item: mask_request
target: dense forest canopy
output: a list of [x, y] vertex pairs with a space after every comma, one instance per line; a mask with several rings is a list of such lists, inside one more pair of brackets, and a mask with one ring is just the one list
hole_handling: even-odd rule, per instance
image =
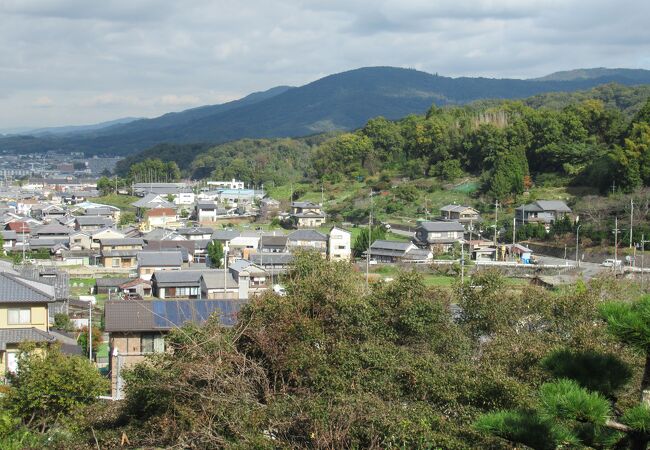
[[253, 184], [281, 184], [302, 179], [334, 182], [363, 178], [385, 172], [410, 178], [437, 177], [443, 180], [454, 179], [466, 174], [482, 177], [484, 194], [493, 199], [505, 200], [520, 194], [541, 176], [553, 174], [572, 184], [594, 186], [605, 192], [613, 186], [622, 191], [630, 191], [650, 183], [650, 108], [648, 87], [627, 87], [611, 84], [585, 92], [566, 94], [546, 94], [521, 101], [487, 101], [465, 106], [440, 108], [432, 106], [425, 115], [410, 115], [394, 122], [380, 117], [372, 119], [356, 132], [297, 139], [240, 140], [214, 147], [173, 145], [159, 146], [123, 161], [118, 168], [123, 174], [134, 163], [152, 156], [177, 162], [184, 174], [194, 178], [238, 178]]

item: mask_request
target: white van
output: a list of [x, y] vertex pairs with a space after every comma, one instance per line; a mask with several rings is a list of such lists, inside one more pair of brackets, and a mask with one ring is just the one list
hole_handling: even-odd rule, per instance
[[622, 262], [621, 260], [609, 259], [605, 259], [601, 265], [601, 266], [606, 267], [620, 267], [622, 266]]

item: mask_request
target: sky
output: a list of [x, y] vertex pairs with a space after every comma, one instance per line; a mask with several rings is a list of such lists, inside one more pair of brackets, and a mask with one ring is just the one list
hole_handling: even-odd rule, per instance
[[639, 0], [228, 0], [0, 0], [0, 130], [36, 127], [89, 124], [125, 117], [150, 117], [207, 104], [221, 103], [279, 85], [302, 85], [326, 75], [364, 66], [390, 66], [407, 67], [448, 76], [473, 76], [520, 78], [537, 77], [560, 70], [596, 67], [650, 68], [649, 1]]

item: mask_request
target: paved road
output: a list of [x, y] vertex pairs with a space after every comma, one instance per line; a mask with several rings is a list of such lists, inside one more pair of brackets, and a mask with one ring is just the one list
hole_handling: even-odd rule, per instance
[[[613, 269], [604, 267], [599, 264], [581, 261], [580, 264], [580, 270], [585, 278], [591, 278], [604, 271]], [[566, 263], [570, 265], [575, 265], [575, 260], [564, 260], [566, 259], [542, 255], [538, 253], [535, 253], [535, 257], [538, 259], [541, 264], [551, 264], [562, 265]]]

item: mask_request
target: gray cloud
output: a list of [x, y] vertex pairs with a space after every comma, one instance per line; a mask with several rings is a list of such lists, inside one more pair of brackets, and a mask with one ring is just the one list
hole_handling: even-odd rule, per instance
[[244, 2], [221, 0], [118, 0], [104, 3], [84, 0], [3, 0], [0, 5], [0, 128], [90, 123], [125, 116], [153, 116], [202, 104], [219, 103], [280, 84], [300, 85], [331, 73], [369, 65], [389, 65], [410, 67], [452, 76], [534, 77], [569, 68], [605, 66], [650, 68], [650, 34], [645, 23], [650, 14], [650, 2], [626, 0], [480, 0], [470, 1], [392, 0], [248, 0]]

